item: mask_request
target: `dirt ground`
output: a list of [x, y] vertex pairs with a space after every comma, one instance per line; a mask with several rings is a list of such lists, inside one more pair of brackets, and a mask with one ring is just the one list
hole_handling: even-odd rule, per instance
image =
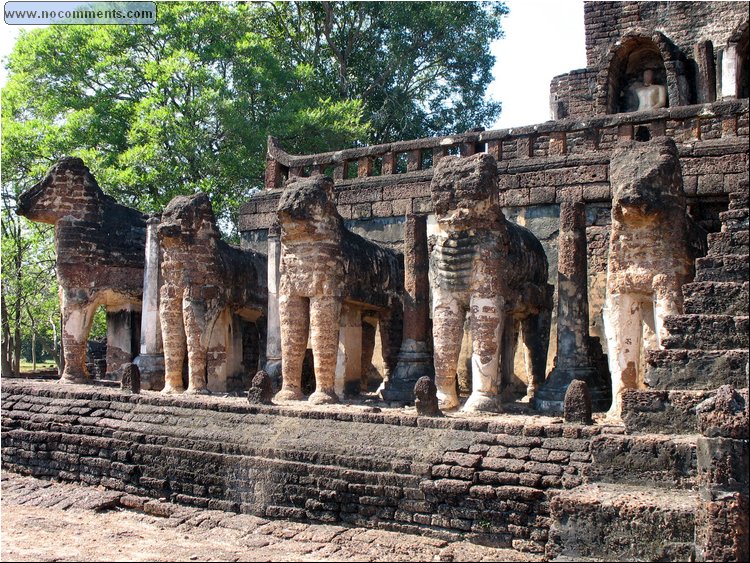
[[165, 502], [149, 501], [144, 509], [136, 506], [144, 500], [101, 488], [42, 480], [3, 471], [0, 486], [0, 504], [1, 518], [0, 537], [2, 561], [500, 561], [540, 561], [539, 556], [502, 549], [379, 530], [332, 525], [300, 523], [184, 507]]

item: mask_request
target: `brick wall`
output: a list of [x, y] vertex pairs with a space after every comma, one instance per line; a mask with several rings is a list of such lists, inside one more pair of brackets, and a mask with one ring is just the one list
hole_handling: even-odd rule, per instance
[[2, 467], [21, 473], [103, 486], [135, 495], [162, 498], [187, 505], [267, 516], [327, 522], [338, 522], [453, 538], [463, 537], [542, 553], [551, 521], [548, 508], [550, 496], [583, 483], [591, 458], [592, 438], [622, 432], [618, 427], [567, 425], [549, 418], [519, 416], [424, 418], [399, 410], [379, 412], [363, 407], [309, 409], [249, 405], [242, 399], [166, 397], [153, 393], [126, 395], [111, 389], [24, 382], [4, 378], [2, 385]]
[[686, 2], [584, 2], [584, 17], [586, 36], [587, 66], [592, 67], [598, 66], [609, 51], [615, 40], [630, 29], [638, 27], [654, 31], [658, 29], [666, 36], [686, 55], [691, 57], [694, 45], [703, 40], [712, 40], [715, 49], [725, 47], [740, 24], [748, 20], [748, 2]]
[[[619, 92], [626, 84], [624, 73], [638, 70], [629, 68], [627, 57], [638, 48], [659, 50], [658, 58], [667, 66], [658, 80], [667, 86], [670, 106], [709, 102], [721, 98], [722, 58], [729, 44], [736, 44], [747, 25], [748, 4], [744, 2], [584, 2], [584, 12], [586, 40], [587, 68], [571, 72], [554, 78], [550, 86], [552, 112], [558, 118], [613, 113], [619, 111], [617, 99]], [[747, 35], [745, 31], [743, 48], [747, 50]], [[628, 42], [634, 37], [641, 38], [632, 43]], [[621, 56], [626, 58], [612, 62]]]

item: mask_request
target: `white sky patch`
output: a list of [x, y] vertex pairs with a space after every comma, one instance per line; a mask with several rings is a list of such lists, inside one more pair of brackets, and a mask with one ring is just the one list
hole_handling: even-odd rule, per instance
[[487, 128], [498, 129], [541, 123], [550, 119], [549, 100], [549, 87], [551, 79], [555, 76], [586, 67], [584, 18], [582, 0], [507, 0], [506, 4], [511, 12], [503, 18], [504, 39], [493, 42], [491, 49], [496, 58], [493, 81], [487, 91], [487, 95], [502, 102], [502, 112], [499, 120]]

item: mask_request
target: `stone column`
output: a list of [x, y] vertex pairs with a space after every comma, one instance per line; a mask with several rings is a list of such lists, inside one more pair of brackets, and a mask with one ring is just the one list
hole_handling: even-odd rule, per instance
[[390, 378], [385, 383], [381, 393], [384, 400], [411, 403], [414, 399], [414, 386], [419, 378], [425, 376], [434, 378], [434, 369], [428, 343], [429, 336], [429, 257], [427, 239], [426, 216], [407, 215], [405, 227], [404, 255], [405, 269], [403, 306], [404, 325], [402, 345], [398, 357], [398, 362]]
[[340, 398], [359, 394], [361, 385], [362, 367], [362, 353], [363, 337], [361, 311], [354, 307], [344, 304], [341, 310], [341, 317], [339, 331], [339, 339], [336, 370], [335, 375], [335, 391]]
[[107, 379], [119, 379], [120, 374], [116, 373], [126, 364], [132, 362], [134, 354], [133, 330], [135, 330], [136, 312], [127, 306], [107, 310], [106, 314], [107, 324], [107, 347], [106, 351]]
[[560, 223], [558, 241], [558, 284], [557, 351], [554, 368], [545, 382], [538, 391], [535, 398], [535, 408], [547, 412], [562, 412], [565, 393], [570, 383], [576, 379], [586, 382], [590, 393], [594, 410], [604, 410], [610, 406], [610, 389], [602, 363], [595, 351], [589, 332], [589, 320], [587, 286], [587, 252], [585, 206], [583, 202], [563, 201], [560, 206]]
[[157, 230], [160, 220], [153, 216], [147, 223], [146, 252], [144, 269], [143, 300], [141, 319], [140, 350], [133, 363], [137, 365], [140, 372], [142, 389], [161, 390], [164, 385], [164, 357], [160, 318], [159, 313], [160, 269], [160, 251]]
[[737, 50], [735, 45], [728, 45], [722, 53], [721, 60], [721, 99], [737, 98], [737, 85], [738, 63]]
[[281, 257], [280, 226], [275, 222], [268, 231], [267, 275], [268, 293], [266, 351], [266, 359], [265, 370], [271, 378], [274, 389], [281, 389], [281, 364], [282, 360], [281, 343], [281, 331], [279, 311], [280, 257]]

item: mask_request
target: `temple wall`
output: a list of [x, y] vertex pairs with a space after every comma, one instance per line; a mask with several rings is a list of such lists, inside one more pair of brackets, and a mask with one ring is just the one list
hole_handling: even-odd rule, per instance
[[[530, 229], [541, 240], [549, 261], [549, 283], [557, 284], [557, 232], [560, 200], [571, 195], [586, 202], [587, 226], [590, 331], [603, 342], [602, 309], [604, 302], [611, 199], [608, 171], [610, 151], [622, 140], [628, 140], [639, 134], [670, 136], [677, 141], [689, 214], [707, 233], [720, 230], [719, 213], [727, 209], [728, 193], [738, 190], [748, 176], [748, 100], [737, 100], [593, 118], [585, 121], [570, 119], [510, 130], [485, 131], [440, 138], [423, 139], [315, 155], [291, 156], [271, 144], [267, 172], [268, 191], [260, 192], [240, 209], [240, 229], [244, 246], [265, 252], [267, 228], [273, 223], [283, 180], [289, 176], [310, 174], [315, 169], [334, 176], [339, 213], [346, 219], [347, 227], [372, 240], [397, 248], [403, 243], [403, 223], [406, 212], [428, 214], [428, 234], [433, 222], [430, 189], [432, 166], [442, 154], [471, 154], [476, 151], [487, 151], [497, 158], [500, 174], [499, 197], [508, 218]], [[550, 370], [556, 350], [556, 324], [553, 318], [548, 364]], [[352, 166], [361, 162], [378, 162], [380, 175], [358, 175], [363, 171], [373, 174], [373, 167]], [[523, 372], [520, 352], [516, 360], [518, 374]], [[395, 163], [390, 169], [382, 164]]]
[[661, 31], [686, 55], [692, 56], [693, 46], [700, 41], [711, 40], [715, 48], [725, 47], [741, 22], [748, 20], [748, 2], [691, 2], [584, 2], [584, 19], [586, 31], [586, 42], [587, 64], [591, 67], [598, 65], [610, 50], [613, 36], [619, 37], [631, 29], [639, 26]]
[[619, 113], [617, 98], [628, 82], [645, 68], [662, 67], [657, 83], [665, 85], [669, 93], [669, 106], [674, 107], [723, 99], [747, 96], [748, 2], [584, 2], [587, 67], [558, 76], [551, 81], [550, 108], [552, 119]]

